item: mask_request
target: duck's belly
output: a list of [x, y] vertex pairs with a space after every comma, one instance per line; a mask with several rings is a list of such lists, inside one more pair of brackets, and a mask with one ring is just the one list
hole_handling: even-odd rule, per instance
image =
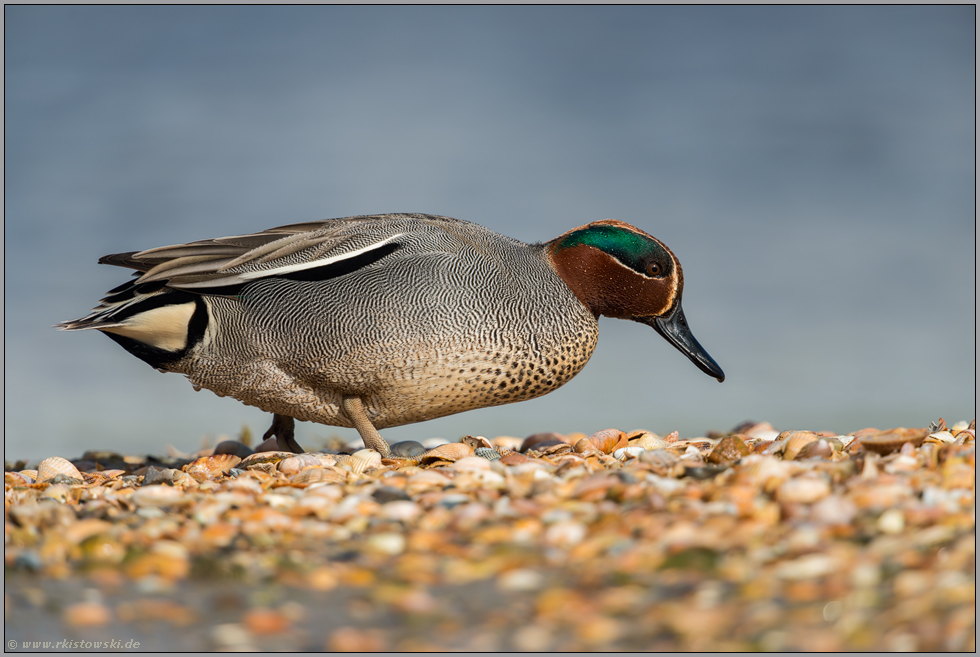
[[[282, 307], [282, 299], [300, 290], [298, 285], [275, 282], [242, 301], [209, 297], [212, 319], [201, 346], [174, 370], [184, 372], [193, 384], [274, 413], [335, 426], [353, 426], [341, 409], [341, 399], [348, 394], [362, 398], [369, 418], [377, 428], [402, 425], [475, 409], [530, 399], [550, 392], [567, 382], [585, 366], [599, 337], [596, 319], [555, 276], [560, 287], [545, 290], [552, 303], [543, 304], [536, 300], [543, 290], [507, 289], [503, 297], [488, 298], [485, 289], [445, 288], [405, 298], [383, 295], [355, 297], [334, 294], [326, 287], [314, 306], [290, 302], [290, 317], [260, 309]], [[384, 285], [398, 284], [388, 272]]]

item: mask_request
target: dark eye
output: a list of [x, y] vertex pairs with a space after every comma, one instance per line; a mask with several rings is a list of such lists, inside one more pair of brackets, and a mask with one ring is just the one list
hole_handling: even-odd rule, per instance
[[647, 265], [646, 269], [648, 275], [655, 277], [660, 275], [662, 271], [660, 264], [656, 262], [652, 262]]

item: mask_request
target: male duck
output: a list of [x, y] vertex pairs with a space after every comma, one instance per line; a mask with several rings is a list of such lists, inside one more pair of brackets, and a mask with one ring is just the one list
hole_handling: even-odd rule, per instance
[[105, 256], [99, 262], [135, 269], [134, 279], [110, 291], [87, 317], [57, 325], [67, 330], [98, 329], [157, 370], [184, 373], [196, 389], [205, 388], [276, 414], [266, 438], [274, 434], [281, 449], [302, 452], [293, 437], [293, 419], [357, 428], [366, 446], [387, 455], [390, 449], [376, 429], [423, 421], [459, 412], [535, 398], [559, 388], [583, 368], [597, 344], [599, 315], [634, 320], [651, 326], [706, 373], [723, 382], [723, 371], [692, 336], [681, 308], [683, 277], [679, 261], [663, 243], [629, 224], [609, 219], [576, 228], [544, 244], [526, 244], [457, 218], [419, 214], [383, 214], [288, 225], [256, 233]]

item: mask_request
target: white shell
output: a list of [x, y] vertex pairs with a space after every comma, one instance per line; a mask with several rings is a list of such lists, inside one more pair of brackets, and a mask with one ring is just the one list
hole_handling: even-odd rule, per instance
[[283, 460], [278, 463], [278, 470], [287, 476], [295, 474], [306, 468], [332, 466], [336, 464], [336, 459], [331, 455], [316, 453], [303, 453]]
[[380, 453], [371, 449], [364, 449], [353, 453], [348, 462], [352, 472], [357, 473], [361, 473], [367, 470], [381, 467], [382, 458]]
[[615, 450], [612, 456], [618, 460], [625, 460], [631, 458], [636, 458], [646, 450], [645, 448], [637, 445], [632, 445]]

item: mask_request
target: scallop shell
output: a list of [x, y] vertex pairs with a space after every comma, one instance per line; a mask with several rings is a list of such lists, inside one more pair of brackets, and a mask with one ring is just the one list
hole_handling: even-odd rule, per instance
[[352, 472], [357, 473], [361, 473], [371, 469], [375, 469], [381, 467], [382, 458], [380, 453], [371, 449], [363, 449], [353, 453], [348, 462]]
[[307, 485], [317, 483], [342, 483], [346, 481], [346, 477], [344, 473], [319, 467], [309, 467], [298, 472], [290, 477], [289, 481], [294, 484]]
[[337, 461], [332, 455], [323, 454], [314, 452], [295, 455], [289, 458], [279, 461], [277, 470], [287, 476], [293, 475], [307, 468], [331, 466], [335, 465]]
[[242, 462], [242, 459], [232, 454], [220, 454], [200, 458], [184, 466], [182, 470], [199, 482], [203, 482], [217, 478], [225, 474], [232, 468]]
[[420, 464], [426, 464], [441, 460], [450, 461], [454, 462], [471, 455], [474, 453], [473, 448], [462, 443], [447, 443], [430, 450], [414, 460]]
[[59, 457], [49, 457], [41, 462], [38, 467], [38, 472], [37, 481], [43, 482], [53, 478], [59, 474], [61, 474], [74, 479], [83, 480], [83, 476], [75, 466], [66, 459]]

